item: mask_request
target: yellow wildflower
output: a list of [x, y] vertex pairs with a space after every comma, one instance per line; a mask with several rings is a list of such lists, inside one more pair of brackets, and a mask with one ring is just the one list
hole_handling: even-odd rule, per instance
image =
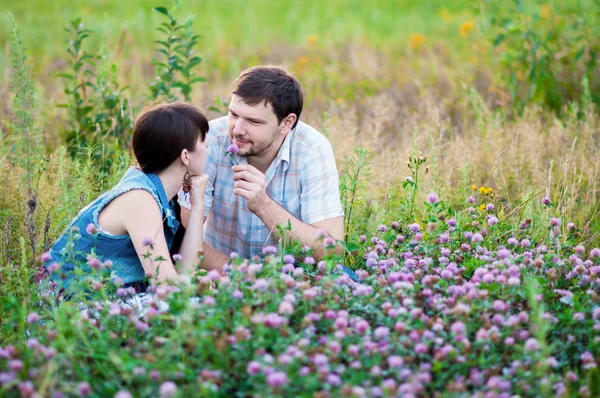
[[300, 56], [297, 61], [299, 65], [304, 65], [308, 64], [309, 60], [309, 57], [307, 56]]
[[543, 5], [541, 5], [539, 9], [539, 14], [542, 19], [549, 19], [551, 15], [551, 10], [552, 12], [551, 6], [547, 4]]
[[440, 16], [444, 22], [448, 23], [452, 22], [452, 16], [448, 11], [448, 10], [444, 8], [440, 8], [438, 12]]
[[474, 190], [477, 190], [477, 186], [474, 184], [470, 187]]
[[472, 22], [465, 22], [459, 27], [459, 31], [460, 35], [464, 38], [468, 37], [474, 27], [474, 23]]
[[423, 47], [425, 42], [425, 37], [424, 35], [419, 33], [415, 33], [410, 35], [409, 38], [410, 45], [413, 50], [415, 50], [419, 49]]
[[478, 207], [482, 210], [485, 210], [486, 207], [485, 204], [482, 204]]
[[309, 45], [313, 45], [317, 43], [319, 39], [317, 35], [309, 35], [307, 38], [307, 42]]
[[483, 186], [482, 185], [479, 189], [479, 192], [483, 194], [485, 194], [486, 188]]

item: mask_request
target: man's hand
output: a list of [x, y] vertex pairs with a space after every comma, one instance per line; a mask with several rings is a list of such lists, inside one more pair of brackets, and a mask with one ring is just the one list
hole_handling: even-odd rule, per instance
[[271, 200], [266, 193], [265, 175], [253, 166], [246, 164], [242, 164], [231, 167], [234, 173], [234, 188], [233, 193], [246, 198], [249, 210], [255, 214]]

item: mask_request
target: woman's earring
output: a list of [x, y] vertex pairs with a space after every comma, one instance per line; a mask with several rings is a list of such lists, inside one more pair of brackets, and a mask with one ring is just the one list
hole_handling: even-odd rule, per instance
[[183, 182], [182, 186], [183, 190], [185, 193], [189, 193], [192, 187], [192, 179], [190, 174], [188, 170], [186, 170], [186, 172], [183, 178]]

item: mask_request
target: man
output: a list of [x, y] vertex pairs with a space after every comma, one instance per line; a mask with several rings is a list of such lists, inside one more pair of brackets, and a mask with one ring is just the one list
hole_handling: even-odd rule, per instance
[[[234, 83], [228, 115], [210, 122], [209, 143], [205, 169], [208, 179], [205, 199], [204, 254], [206, 267], [220, 269], [228, 260], [231, 251], [247, 258], [260, 253], [263, 247], [275, 243], [278, 225], [287, 226], [290, 222], [293, 237], [304, 245], [314, 248], [315, 257], [324, 256], [323, 236], [343, 240], [343, 211], [340, 199], [338, 173], [331, 145], [321, 133], [299, 120], [303, 105], [303, 93], [301, 85], [293, 75], [282, 68], [273, 66], [258, 66], [243, 71]], [[180, 194], [183, 224], [187, 224], [189, 202]], [[227, 149], [233, 144], [239, 149], [236, 155], [227, 155]]]

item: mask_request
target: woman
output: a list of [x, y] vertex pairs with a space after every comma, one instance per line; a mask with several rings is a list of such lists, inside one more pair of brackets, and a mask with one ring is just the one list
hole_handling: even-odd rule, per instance
[[[167, 103], [150, 106], [143, 110], [135, 122], [132, 140], [132, 148], [139, 167], [131, 167], [116, 186], [100, 196], [79, 212], [68, 228], [58, 239], [42, 260], [56, 282], [67, 291], [75, 277], [75, 269], [80, 267], [84, 276], [101, 263], [110, 260], [114, 276], [121, 278], [126, 286], [133, 286], [140, 290], [145, 290], [143, 285], [146, 275], [154, 276], [158, 281], [188, 279], [185, 274], [199, 262], [198, 252], [202, 247], [202, 228], [204, 221], [204, 195], [208, 178], [203, 173], [207, 144], [205, 140], [209, 127], [208, 121], [198, 109], [186, 103]], [[192, 213], [188, 228], [184, 230], [176, 216], [176, 201], [172, 200], [183, 185], [185, 190], [189, 190], [192, 203]], [[184, 269], [181, 276], [175, 269], [171, 256], [175, 252], [181, 257], [178, 264]], [[62, 276], [58, 279], [55, 272], [58, 268], [62, 268]]]

